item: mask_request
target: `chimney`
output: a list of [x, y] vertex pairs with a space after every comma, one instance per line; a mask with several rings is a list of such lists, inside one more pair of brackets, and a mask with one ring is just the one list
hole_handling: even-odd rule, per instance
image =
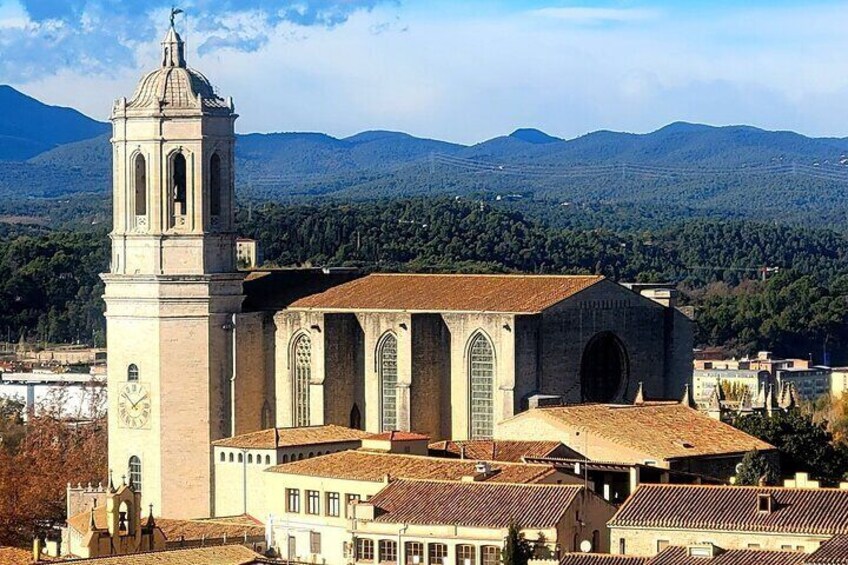
[[475, 463], [475, 472], [482, 475], [486, 476], [490, 474], [492, 470], [490, 463], [482, 461]]
[[42, 540], [36, 536], [33, 541], [33, 561], [36, 562], [40, 561], [42, 556]]
[[641, 295], [667, 308], [676, 308], [678, 304], [678, 290], [671, 288], [651, 288], [639, 291]]

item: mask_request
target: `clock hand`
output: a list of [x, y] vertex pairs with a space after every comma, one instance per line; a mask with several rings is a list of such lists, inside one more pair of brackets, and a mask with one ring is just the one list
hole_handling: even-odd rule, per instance
[[136, 408], [137, 405], [147, 398], [148, 394], [144, 394], [137, 402], [133, 403], [133, 408]]

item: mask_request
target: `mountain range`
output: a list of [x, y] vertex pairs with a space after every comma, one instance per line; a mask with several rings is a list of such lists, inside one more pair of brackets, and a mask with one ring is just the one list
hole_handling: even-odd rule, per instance
[[[519, 129], [511, 134], [468, 146], [387, 131], [369, 131], [341, 139], [319, 133], [239, 134], [236, 147], [237, 183], [241, 196], [263, 199], [330, 195], [345, 198], [395, 197], [422, 194], [478, 195], [485, 192], [572, 202], [641, 203], [735, 212], [750, 210], [752, 214], [807, 216], [848, 213], [848, 199], [843, 195], [848, 179], [848, 138], [811, 138], [796, 133], [767, 131], [748, 126], [717, 127], [677, 122], [645, 135], [600, 130], [568, 141], [534, 129]], [[105, 193], [109, 190], [111, 169], [108, 123], [97, 122], [72, 109], [46, 105], [7, 86], [0, 86], [0, 100], [6, 108], [0, 120], [0, 195], [7, 197], [54, 197], [81, 192]]]

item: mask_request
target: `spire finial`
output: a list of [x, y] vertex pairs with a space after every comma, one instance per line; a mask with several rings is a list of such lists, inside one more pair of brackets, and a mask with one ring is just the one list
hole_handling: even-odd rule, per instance
[[645, 403], [645, 400], [643, 388], [643, 382], [639, 381], [638, 386], [637, 392], [633, 404], [636, 405], [641, 405]]
[[172, 8], [170, 19], [171, 25], [162, 43], [162, 67], [186, 67], [184, 42], [176, 31], [174, 23], [174, 18], [176, 14], [184, 12], [180, 9]]
[[170, 24], [171, 28], [175, 28], [175, 16], [181, 13], [183, 13], [183, 10], [172, 6], [170, 13]]
[[685, 383], [684, 389], [682, 397], [680, 403], [684, 406], [691, 408], [696, 408], [697, 406], [695, 403], [691, 393], [690, 386], [688, 383]]

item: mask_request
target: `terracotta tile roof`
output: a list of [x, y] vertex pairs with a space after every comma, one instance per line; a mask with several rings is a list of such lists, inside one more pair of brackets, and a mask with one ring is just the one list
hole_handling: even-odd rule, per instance
[[[68, 526], [79, 533], [84, 534], [90, 531], [91, 511], [86, 510], [66, 519]], [[94, 516], [96, 529], [103, 530], [107, 529], [106, 510], [106, 506], [102, 505], [94, 508]]]
[[600, 276], [469, 275], [423, 274], [374, 274], [337, 286], [323, 292], [302, 298], [292, 303], [290, 308], [329, 310], [364, 310], [430, 312], [460, 311], [471, 312], [538, 313], [604, 279]]
[[429, 440], [431, 436], [413, 432], [399, 431], [395, 430], [395, 431], [386, 432], [370, 435], [366, 439], [382, 441], [412, 441]]
[[607, 554], [589, 553], [565, 553], [560, 561], [560, 565], [646, 565], [650, 558], [645, 557], [627, 556]]
[[808, 565], [848, 565], [848, 534], [841, 534], [835, 536], [821, 545], [819, 549], [812, 553], [805, 562]]
[[239, 517], [215, 518], [196, 520], [182, 520], [159, 518], [155, 520], [156, 525], [160, 528], [168, 541], [185, 540], [194, 540], [218, 538], [236, 538], [264, 536], [265, 528], [260, 522], [250, 516], [241, 516]]
[[583, 487], [576, 485], [535, 485], [399, 480], [388, 485], [369, 501], [377, 509], [375, 521], [392, 523], [504, 528], [516, 521], [524, 529], [549, 528], [557, 525]]
[[733, 550], [725, 551], [711, 558], [689, 556], [686, 547], [668, 547], [655, 557], [648, 560], [646, 565], [804, 565], [807, 554], [801, 552], [742, 550]]
[[548, 457], [559, 450], [568, 450], [558, 441], [522, 441], [500, 440], [483, 440], [451, 441], [447, 440], [433, 443], [429, 445], [430, 456], [442, 457], [463, 458], [473, 460], [481, 460], [515, 462], [521, 462], [523, 457]]
[[668, 459], [747, 452], [753, 450], [774, 450], [773, 446], [728, 425], [711, 418], [693, 409], [676, 403], [650, 403], [642, 405], [616, 405], [594, 404], [538, 408], [520, 414], [512, 418], [526, 418], [538, 414], [553, 421], [587, 430], [590, 438], [595, 435], [659, 459]]
[[[193, 520], [180, 520], [164, 518], [156, 518], [155, 523], [163, 532], [167, 540], [172, 541], [181, 539], [188, 540], [197, 540], [207, 538], [238, 537], [264, 535], [265, 531], [264, 526], [253, 517], [243, 516]], [[67, 519], [68, 526], [82, 534], [89, 532], [91, 516], [91, 511], [87, 510]], [[107, 530], [106, 507], [102, 505], [94, 509], [95, 524], [98, 530]]]
[[102, 558], [72, 560], [67, 563], [76, 563], [98, 565], [249, 565], [267, 562], [257, 554], [244, 546], [236, 545], [229, 545], [190, 549], [185, 549], [143, 553]]
[[30, 551], [12, 547], [0, 547], [0, 565], [27, 565], [33, 562], [32, 556], [34, 554]]
[[[848, 533], [848, 490], [830, 489], [796, 489], [772, 487], [707, 486], [689, 485], [655, 485], [641, 484], [610, 521], [609, 527], [642, 527], [696, 530], [730, 530], [740, 532], [771, 532], [825, 535]], [[760, 494], [773, 496], [773, 512], [758, 512], [758, 498]]]
[[[270, 472], [375, 482], [384, 480], [387, 475], [392, 478], [450, 480], [460, 480], [464, 477], [476, 475], [475, 462], [410, 455], [373, 452], [357, 450], [340, 452], [284, 464], [266, 469]], [[535, 465], [497, 462], [492, 464], [492, 474], [485, 482], [536, 483], [555, 472], [552, 465]]]
[[228, 447], [250, 449], [273, 449], [281, 447], [287, 447], [356, 441], [368, 437], [369, 433], [360, 430], [334, 425], [323, 425], [294, 428], [272, 428], [213, 441], [213, 445], [220, 447]]

